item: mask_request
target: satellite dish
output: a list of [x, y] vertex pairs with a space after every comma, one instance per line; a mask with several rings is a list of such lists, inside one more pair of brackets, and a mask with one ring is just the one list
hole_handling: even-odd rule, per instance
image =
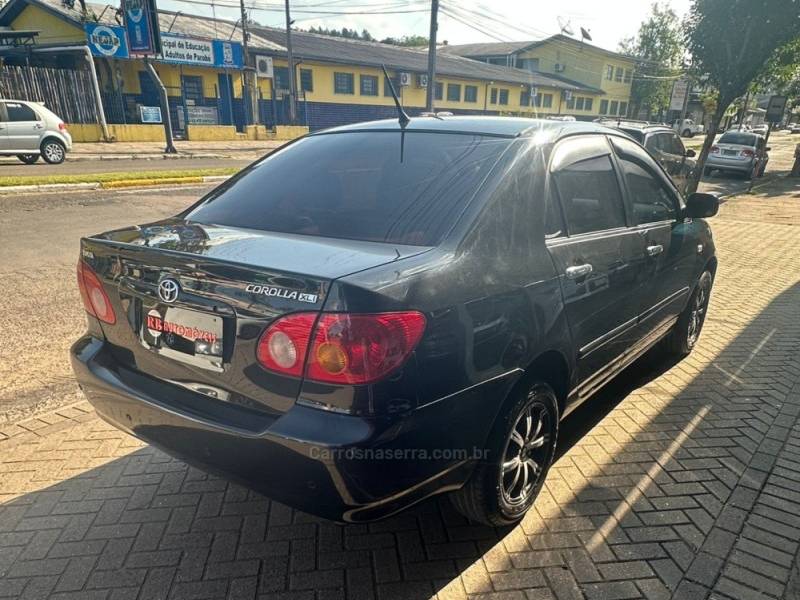
[[570, 35], [570, 36], [574, 35], [574, 31], [571, 27], [570, 21], [560, 16], [557, 16], [557, 19], [560, 31], [563, 34]]
[[592, 41], [592, 38], [590, 34], [589, 30], [586, 29], [582, 27], [579, 29], [581, 30], [581, 34], [582, 40], [585, 40]]

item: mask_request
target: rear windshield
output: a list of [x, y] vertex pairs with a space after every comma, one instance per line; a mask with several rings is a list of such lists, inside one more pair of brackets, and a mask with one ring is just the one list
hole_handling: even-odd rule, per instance
[[627, 134], [631, 137], [636, 141], [643, 145], [644, 142], [644, 135], [642, 131], [635, 129], [624, 128], [620, 128], [623, 132]]
[[756, 136], [747, 133], [727, 132], [721, 136], [718, 143], [733, 144], [737, 145], [752, 146], [756, 146]]
[[436, 245], [452, 225], [511, 140], [475, 135], [414, 132], [373, 132], [325, 134], [305, 138], [270, 156], [239, 179], [218, 189], [185, 217], [191, 221], [286, 233], [425, 246]]

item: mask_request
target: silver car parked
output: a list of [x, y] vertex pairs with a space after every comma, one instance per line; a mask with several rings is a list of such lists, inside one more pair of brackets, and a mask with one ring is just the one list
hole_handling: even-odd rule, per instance
[[14, 155], [27, 164], [33, 164], [41, 157], [50, 164], [58, 164], [63, 162], [67, 153], [72, 147], [72, 139], [62, 119], [39, 103], [19, 100], [0, 100], [0, 155]]
[[735, 172], [746, 175], [749, 179], [762, 176], [766, 168], [769, 158], [768, 152], [770, 148], [766, 146], [765, 137], [749, 131], [729, 130], [723, 134], [712, 147], [704, 168], [704, 174], [708, 175], [714, 170], [726, 172]]

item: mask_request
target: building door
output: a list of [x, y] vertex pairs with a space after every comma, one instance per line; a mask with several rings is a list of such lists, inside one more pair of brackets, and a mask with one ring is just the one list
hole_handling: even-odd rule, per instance
[[150, 76], [146, 71], [139, 71], [138, 74], [141, 93], [141, 100], [143, 105], [148, 106], [160, 106], [160, 99], [157, 87]]
[[232, 79], [229, 73], [220, 73], [218, 77], [219, 97], [218, 106], [220, 123], [228, 125], [234, 125], [233, 101], [232, 103], [233, 94]]

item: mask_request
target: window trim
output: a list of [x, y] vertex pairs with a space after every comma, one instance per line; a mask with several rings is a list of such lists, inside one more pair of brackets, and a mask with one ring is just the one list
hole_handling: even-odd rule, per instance
[[[365, 74], [359, 74], [359, 95], [369, 97], [377, 97], [379, 94], [379, 77], [375, 75]], [[364, 83], [368, 81], [374, 83], [374, 93], [369, 93], [364, 91]]]
[[[498, 92], [498, 105], [507, 106], [509, 103], [509, 90], [505, 88], [500, 88]], [[503, 102], [503, 97], [505, 94], [505, 102]]]
[[[314, 89], [313, 78], [313, 69], [309, 68], [300, 68], [300, 88], [302, 92], [309, 93], [313, 93]], [[305, 86], [304, 87], [303, 76], [305, 72], [308, 76], [308, 80], [310, 84], [307, 90]]]
[[[462, 102], [462, 85], [458, 83], [447, 83], [446, 90], [446, 102]], [[451, 98], [451, 90], [457, 90], [458, 94], [456, 99]]]
[[[355, 74], [351, 72], [345, 72], [334, 72], [333, 83], [333, 90], [334, 94], [341, 95], [355, 95]], [[350, 91], [337, 91], [337, 75], [349, 76], [350, 88], [349, 86]]]
[[[472, 85], [464, 85], [464, 102], [469, 103], [477, 103], [478, 99], [478, 86]], [[469, 100], [467, 90], [474, 91], [474, 98]]]

